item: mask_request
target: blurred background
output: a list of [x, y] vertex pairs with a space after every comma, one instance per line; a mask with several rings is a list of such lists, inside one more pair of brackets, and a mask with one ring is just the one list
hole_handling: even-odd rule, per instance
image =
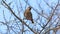
[[[0, 0], [0, 34], [60, 34], [60, 0]], [[24, 15], [25, 10], [29, 7], [30, 5], [32, 7], [31, 11], [34, 23], [33, 25], [30, 20], [24, 19], [25, 18]]]

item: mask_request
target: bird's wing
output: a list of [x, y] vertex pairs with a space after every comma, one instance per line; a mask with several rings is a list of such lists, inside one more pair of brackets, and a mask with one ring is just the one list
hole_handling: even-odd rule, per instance
[[32, 18], [32, 13], [30, 11], [27, 15], [28, 19], [31, 20]]

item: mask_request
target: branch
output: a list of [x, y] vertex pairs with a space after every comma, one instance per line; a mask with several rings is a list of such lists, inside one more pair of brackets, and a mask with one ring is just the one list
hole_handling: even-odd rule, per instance
[[55, 27], [57, 28], [50, 28], [47, 30], [46, 31], [44, 34], [50, 31], [51, 30], [56, 30], [60, 29], [60, 26]]
[[52, 10], [52, 14], [51, 14], [49, 19], [45, 26], [44, 27], [40, 32], [41, 33], [45, 28], [52, 19], [53, 16], [56, 11], [55, 11], [59, 4], [57, 4], [55, 8]]
[[21, 24], [22, 23], [28, 27], [33, 33], [37, 33], [33, 31], [34, 30], [30, 28], [22, 19], [17, 16], [7, 3], [3, 0], [2, 0], [5, 5], [6, 5], [8, 10], [10, 10], [10, 11], [20, 22], [21, 20]]

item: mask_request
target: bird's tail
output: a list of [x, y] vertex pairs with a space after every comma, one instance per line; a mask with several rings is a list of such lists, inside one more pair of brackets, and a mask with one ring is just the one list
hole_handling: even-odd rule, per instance
[[32, 21], [31, 19], [32, 23], [34, 23], [33, 18]]

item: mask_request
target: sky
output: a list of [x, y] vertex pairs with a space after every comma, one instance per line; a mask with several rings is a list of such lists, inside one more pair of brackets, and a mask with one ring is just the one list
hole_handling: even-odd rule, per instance
[[[46, 13], [49, 17], [49, 15], [51, 8], [47, 6], [45, 2], [42, 0], [28, 0], [28, 3], [30, 3], [30, 5], [34, 8], [38, 10], [38, 12], [41, 12], [41, 8], [39, 7], [38, 6], [39, 2], [41, 6], [44, 11], [44, 13]], [[24, 14], [25, 8], [26, 2], [25, 4], [24, 0], [20, 0], [21, 2], [23, 4], [19, 5], [19, 0], [7, 0], [6, 3], [12, 2], [13, 3], [9, 6], [13, 9], [14, 12], [15, 10], [15, 14], [18, 15], [17, 9], [17, 5], [16, 7], [17, 4], [20, 11], [21, 11], [20, 15], [22, 16], [20, 16], [23, 20], [24, 17], [23, 12]], [[5, 7], [1, 5], [1, 0], [0, 2], [0, 21], [4, 21], [3, 16], [3, 9], [4, 11], [5, 17], [7, 20], [7, 21], [15, 19], [13, 17], [15, 16], [12, 16], [10, 20], [11, 12], [9, 12], [9, 10], [5, 8]], [[44, 1], [48, 2], [49, 5], [53, 7], [54, 6], [56, 5], [57, 1], [58, 0], [46, 0]], [[4, 33], [2, 34], [6, 33], [6, 29], [7, 29], [6, 25], [1, 25], [0, 23], [0, 32]], [[31, 11], [33, 15], [33, 19], [36, 20], [36, 18], [38, 18], [37, 14], [38, 15], [33, 9]], [[23, 6], [22, 9], [22, 11], [20, 10], [21, 6], [22, 5]], [[32, 24], [28, 25], [32, 27], [31, 28], [34, 26]], [[40, 28], [38, 27], [40, 26], [36, 25], [37, 28]], [[60, 33], [60, 31], [58, 31], [57, 34]], [[32, 34], [31, 31], [28, 33], [27, 34], [31, 33]], [[41, 21], [44, 22], [44, 20]], [[28, 22], [27, 24], [29, 24]], [[37, 5], [37, 3], [38, 3], [38, 4]], [[52, 3], [53, 3], [53, 4], [52, 5]], [[28, 5], [27, 6], [28, 8]], [[43, 19], [44, 19], [44, 18], [43, 17]], [[31, 26], [31, 25], [32, 25], [33, 26]], [[26, 29], [27, 29], [27, 28], [26, 27]]]

